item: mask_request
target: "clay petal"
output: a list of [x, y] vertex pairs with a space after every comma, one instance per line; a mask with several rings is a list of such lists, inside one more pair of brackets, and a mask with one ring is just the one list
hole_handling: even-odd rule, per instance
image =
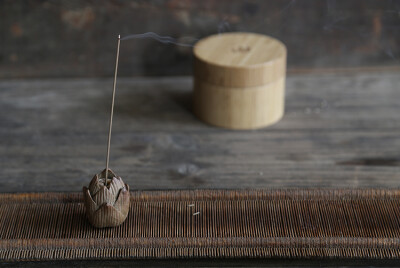
[[[110, 178], [116, 177], [115, 173], [110, 169], [108, 169], [108, 178], [109, 178], [112, 177]], [[106, 174], [106, 169], [105, 169], [99, 174], [97, 175], [101, 178], [105, 178]]]
[[115, 177], [114, 176], [113, 181], [112, 183], [116, 185], [118, 189], [124, 188], [125, 187], [124, 183], [120, 177]]
[[121, 189], [117, 199], [114, 205], [115, 209], [121, 213], [122, 215], [126, 217], [128, 215], [130, 203], [130, 195], [129, 188], [126, 184], [126, 188]]
[[89, 182], [89, 187], [88, 187], [92, 196], [94, 195], [100, 190], [101, 186], [101, 185], [99, 181], [99, 177], [97, 173], [92, 179], [90, 183]]
[[103, 185], [97, 193], [96, 195], [92, 196], [93, 201], [99, 206], [103, 205], [104, 204], [112, 204], [115, 199], [115, 198], [105, 186]]
[[112, 200], [113, 202], [114, 203], [117, 197], [119, 192], [122, 187], [120, 187], [120, 184], [119, 184], [117, 179], [114, 177], [110, 183], [109, 185], [109, 189], [108, 189], [110, 193], [110, 194], [115, 198]]
[[125, 184], [120, 176], [119, 178], [118, 176], [117, 181], [117, 182], [120, 188], [126, 187], [125, 186]]
[[108, 204], [104, 204], [93, 214], [89, 218], [90, 223], [95, 227], [101, 228], [108, 227], [114, 227], [119, 225], [123, 223], [126, 217], [125, 217], [118, 211], [112, 206]]
[[90, 192], [88, 188], [87, 187], [83, 187], [83, 192], [85, 205], [87, 214], [93, 213], [94, 212], [98, 209], [98, 205], [94, 202], [90, 194]]

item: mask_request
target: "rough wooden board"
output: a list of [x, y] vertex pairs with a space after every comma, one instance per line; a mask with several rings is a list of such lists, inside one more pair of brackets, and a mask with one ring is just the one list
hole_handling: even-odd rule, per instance
[[[254, 188], [279, 187], [400, 187], [400, 122], [399, 118], [400, 106], [399, 73], [368, 72], [359, 74], [341, 74], [291, 75], [287, 80], [286, 113], [282, 121], [272, 127], [255, 131], [232, 131], [207, 126], [196, 119], [190, 111], [191, 78], [183, 77], [170, 78], [122, 79], [118, 81], [111, 154], [111, 168], [134, 189]], [[108, 116], [112, 87], [112, 79], [56, 79], [52, 80], [4, 80], [0, 82], [0, 163], [0, 192], [50, 191], [79, 191], [84, 184], [88, 184], [94, 174], [104, 169], [107, 135]]]

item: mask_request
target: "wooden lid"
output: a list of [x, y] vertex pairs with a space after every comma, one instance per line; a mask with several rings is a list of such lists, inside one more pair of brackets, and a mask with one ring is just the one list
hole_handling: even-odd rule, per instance
[[263, 85], [277, 80], [285, 75], [286, 67], [286, 48], [283, 43], [273, 38], [263, 35], [251, 33], [222, 33], [224, 34], [214, 35], [201, 40], [195, 45], [194, 52], [195, 59], [194, 68], [194, 74], [196, 78], [209, 83], [222, 86], [235, 87], [246, 87]]

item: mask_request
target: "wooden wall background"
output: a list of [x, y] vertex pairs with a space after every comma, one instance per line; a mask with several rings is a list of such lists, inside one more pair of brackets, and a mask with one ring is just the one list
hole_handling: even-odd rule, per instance
[[[151, 32], [171, 36], [182, 42], [192, 39], [197, 39], [223, 31], [247, 31], [267, 34], [276, 37], [286, 44], [289, 52], [288, 63], [289, 69], [304, 70], [318, 70], [322, 68], [337, 68], [375, 66], [395, 66], [399, 64], [400, 54], [400, 1], [373, 0], [290, 0], [274, 1], [252, 0], [237, 1], [227, 0], [214, 0], [192, 1], [187, 0], [127, 1], [117, 0], [109, 1], [101, 0], [83, 1], [75, 0], [61, 1], [49, 0], [35, 1], [1, 0], [0, 5], [0, 78], [53, 77], [100, 77], [112, 75], [115, 51], [115, 38], [119, 32], [123, 35]], [[175, 75], [191, 74], [191, 48], [161, 44], [152, 40], [129, 40], [122, 43], [120, 66], [120, 76]]]

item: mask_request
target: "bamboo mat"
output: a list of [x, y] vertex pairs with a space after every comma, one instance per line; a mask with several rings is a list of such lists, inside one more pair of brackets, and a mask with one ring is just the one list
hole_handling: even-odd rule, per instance
[[345, 258], [398, 259], [400, 255], [400, 190], [196, 190], [192, 191], [131, 191], [131, 207], [127, 221], [117, 228], [97, 229], [91, 227], [85, 218], [81, 193], [54, 193], [0, 194], [0, 259], [5, 261], [105, 259], [180, 258]]

